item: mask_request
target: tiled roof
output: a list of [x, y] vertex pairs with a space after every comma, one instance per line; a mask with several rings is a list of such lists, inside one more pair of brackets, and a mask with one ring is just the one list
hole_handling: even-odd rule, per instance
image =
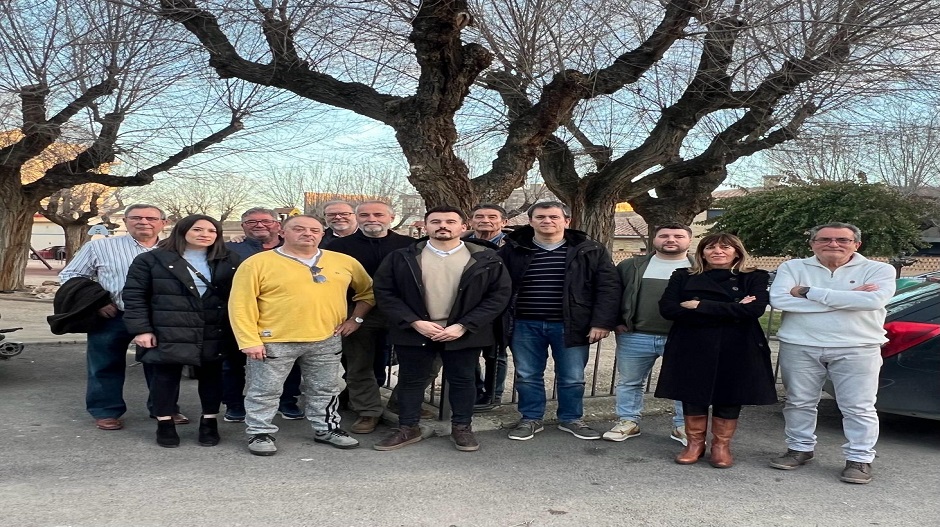
[[736, 188], [714, 191], [711, 196], [716, 199], [739, 197], [751, 194], [751, 193], [764, 191], [769, 189], [762, 187], [755, 187], [751, 188]]

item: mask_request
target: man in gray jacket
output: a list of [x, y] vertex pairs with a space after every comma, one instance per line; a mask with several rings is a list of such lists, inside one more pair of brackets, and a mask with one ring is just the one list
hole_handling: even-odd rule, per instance
[[[643, 409], [644, 397], [644, 384], [657, 358], [662, 356], [667, 335], [671, 326], [671, 321], [666, 320], [659, 314], [659, 301], [674, 270], [688, 267], [692, 264], [688, 254], [692, 233], [688, 226], [677, 223], [656, 226], [652, 234], [653, 254], [623, 260], [617, 267], [625, 289], [622, 299], [621, 322], [615, 329], [617, 336], [616, 358], [618, 373], [616, 388], [616, 411], [620, 420], [612, 429], [602, 435], [605, 440], [620, 442], [641, 435], [638, 423]], [[685, 445], [687, 440], [681, 403], [676, 402], [673, 428], [671, 438]]]

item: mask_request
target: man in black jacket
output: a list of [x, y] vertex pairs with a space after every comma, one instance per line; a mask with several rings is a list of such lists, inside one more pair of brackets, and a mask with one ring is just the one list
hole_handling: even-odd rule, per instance
[[326, 202], [323, 206], [323, 215], [327, 228], [319, 245], [321, 249], [327, 248], [333, 241], [353, 234], [358, 229], [358, 225], [356, 221], [354, 208], [350, 203], [340, 200]]
[[373, 446], [377, 451], [394, 450], [421, 440], [422, 436], [418, 425], [425, 383], [438, 352], [443, 363], [445, 380], [449, 383], [452, 412], [452, 439], [459, 451], [474, 451], [480, 448], [472, 432], [471, 423], [476, 392], [474, 374], [482, 349], [494, 344], [492, 323], [505, 310], [511, 290], [508, 273], [494, 250], [461, 239], [460, 235], [466, 230], [466, 216], [459, 209], [444, 206], [430, 209], [424, 216], [430, 238], [394, 252], [385, 259], [375, 275], [374, 286], [377, 305], [389, 318], [390, 337], [399, 359], [399, 429]]
[[584, 370], [587, 365], [590, 345], [606, 337], [617, 324], [622, 287], [608, 250], [582, 232], [567, 228], [570, 222], [570, 210], [561, 202], [540, 202], [528, 209], [530, 224], [508, 235], [507, 243], [499, 252], [512, 277], [513, 295], [504, 323], [514, 363], [521, 421], [508, 437], [515, 440], [528, 440], [541, 431], [546, 402], [544, 379], [549, 347], [551, 348], [557, 380], [559, 429], [570, 433], [581, 439], [600, 439], [600, 434], [583, 423]]
[[[361, 324], [357, 331], [343, 338], [342, 348], [350, 408], [359, 415], [349, 431], [358, 434], [367, 434], [373, 432], [380, 420], [383, 410], [376, 370], [384, 368], [387, 336], [386, 317], [379, 308], [373, 308], [366, 316], [356, 321]], [[329, 250], [349, 255], [356, 259], [373, 279], [379, 266], [386, 256], [394, 251], [411, 245], [415, 239], [391, 231], [390, 227], [395, 218], [394, 212], [388, 204], [380, 201], [366, 201], [356, 207], [356, 217], [359, 230], [348, 236], [335, 239], [330, 245]]]

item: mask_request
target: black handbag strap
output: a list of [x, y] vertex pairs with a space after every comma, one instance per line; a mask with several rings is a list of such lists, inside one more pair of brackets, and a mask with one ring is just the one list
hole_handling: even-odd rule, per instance
[[215, 285], [210, 282], [203, 274], [192, 266], [187, 260], [183, 259], [183, 260], [186, 265], [206, 286], [214, 291], [217, 289]]

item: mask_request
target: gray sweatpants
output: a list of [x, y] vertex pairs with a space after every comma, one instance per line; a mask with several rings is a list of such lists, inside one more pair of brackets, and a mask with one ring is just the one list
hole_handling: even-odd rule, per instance
[[272, 434], [278, 432], [278, 427], [273, 424], [284, 382], [295, 362], [299, 364], [302, 376], [306, 403], [306, 416], [315, 432], [339, 429], [338, 396], [345, 385], [341, 377], [341, 337], [335, 336], [319, 342], [273, 343], [264, 344], [267, 357], [263, 360], [247, 359], [247, 381], [245, 402], [247, 433], [251, 435], [263, 433]]

